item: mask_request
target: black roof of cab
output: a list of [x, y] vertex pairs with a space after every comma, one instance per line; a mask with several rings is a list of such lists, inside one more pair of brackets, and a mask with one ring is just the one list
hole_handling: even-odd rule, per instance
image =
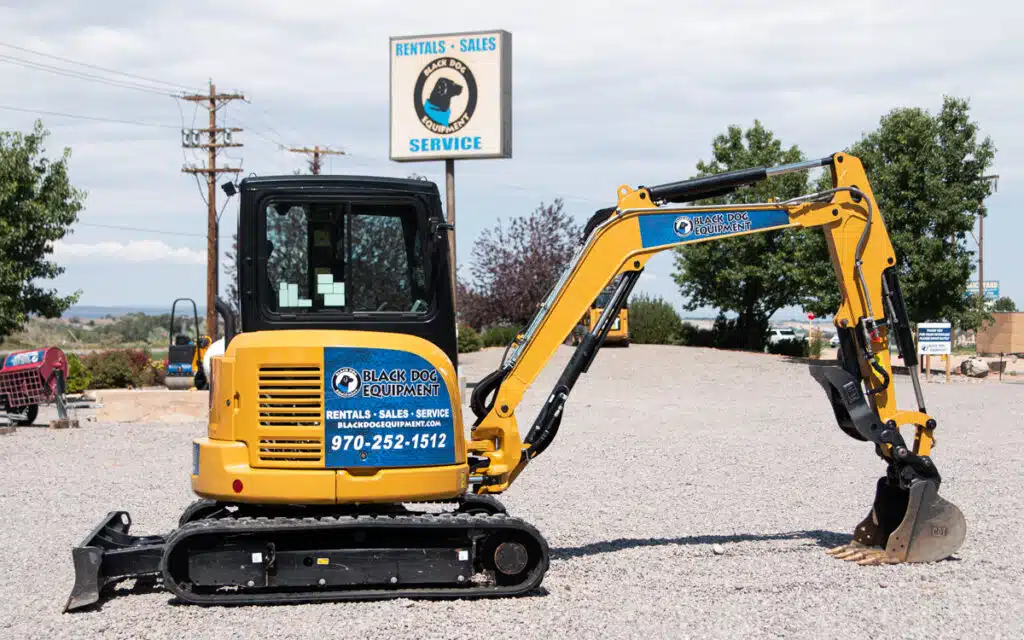
[[302, 189], [314, 189], [322, 186], [326, 187], [350, 189], [392, 190], [404, 193], [417, 193], [427, 195], [439, 195], [439, 191], [436, 183], [426, 180], [381, 176], [345, 175], [307, 175], [285, 175], [251, 176], [244, 178], [240, 183], [240, 187], [244, 189], [248, 186], [259, 187], [287, 187], [292, 186]]

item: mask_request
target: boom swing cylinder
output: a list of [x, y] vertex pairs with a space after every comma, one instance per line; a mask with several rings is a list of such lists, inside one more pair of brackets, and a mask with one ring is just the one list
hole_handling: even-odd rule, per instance
[[[619, 186], [617, 207], [598, 211], [588, 224], [584, 241], [526, 329], [512, 342], [499, 369], [484, 378], [474, 390], [471, 406], [477, 418], [467, 449], [471, 457], [473, 492], [501, 493], [555, 438], [573, 385], [592, 361], [608, 329], [651, 255], [683, 245], [796, 227], [822, 228], [843, 300], [834, 318], [841, 341], [841, 366], [820, 367], [816, 375], [825, 390], [840, 428], [854, 439], [873, 443], [877, 454], [886, 464], [886, 474], [878, 480], [873, 507], [856, 529], [851, 543], [829, 551], [835, 557], [864, 564], [937, 561], [953, 554], [963, 542], [967, 528], [960, 509], [937, 495], [941, 478], [930, 456], [936, 420], [927, 415], [917, 372], [917, 358], [907, 311], [899, 286], [895, 254], [860, 159], [841, 153], [824, 158], [771, 168], [752, 168], [651, 187]], [[584, 336], [525, 438], [520, 438], [515, 411], [523, 395], [586, 308], [607, 284], [621, 274], [620, 283], [602, 317]], [[831, 171], [833, 188], [781, 202], [732, 205], [676, 206], [723, 195], [777, 175], [821, 167]], [[890, 342], [895, 344], [912, 378], [917, 410], [898, 410], [890, 360]], [[908, 425], [914, 429], [913, 446], [907, 444], [899, 431]]]

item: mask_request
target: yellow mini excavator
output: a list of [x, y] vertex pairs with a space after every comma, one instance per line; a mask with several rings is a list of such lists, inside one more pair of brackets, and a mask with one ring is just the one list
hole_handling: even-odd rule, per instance
[[[896, 256], [860, 160], [841, 153], [787, 166], [747, 169], [650, 187], [618, 187], [618, 205], [595, 213], [570, 263], [528, 325], [509, 346], [498, 369], [481, 379], [471, 394], [472, 425], [465, 425], [456, 373], [457, 353], [448, 250], [449, 233], [436, 186], [426, 181], [345, 176], [255, 177], [240, 182], [239, 249], [240, 332], [225, 313], [226, 352], [212, 360], [208, 435], [194, 441], [190, 484], [199, 498], [182, 512], [178, 527], [165, 535], [134, 536], [128, 512], [112, 510], [72, 553], [77, 578], [65, 611], [98, 603], [105, 586], [130, 577], [150, 576], [187, 604], [256, 604], [408, 597], [498, 597], [528, 592], [540, 584], [549, 564], [548, 544], [536, 528], [509, 513], [496, 498], [555, 440], [570, 391], [592, 361], [650, 256], [680, 245], [793, 227], [819, 227], [825, 234], [843, 300], [834, 318], [841, 342], [839, 365], [822, 367], [820, 379], [841, 430], [871, 445], [885, 466], [869, 515], [855, 527], [851, 542], [829, 552], [862, 564], [939, 561], [958, 551], [967, 528], [961, 510], [937, 495], [941, 477], [930, 455], [936, 421], [926, 413], [910, 326], [896, 271]], [[525, 392], [603, 287], [618, 279], [604, 312], [585, 334], [524, 438], [520, 436], [517, 411]], [[782, 202], [720, 206], [692, 204], [781, 174], [821, 167], [831, 172], [833, 188]], [[903, 358], [914, 386], [915, 408], [899, 410], [890, 362], [891, 340]], [[902, 438], [900, 427], [915, 430], [912, 445]]]

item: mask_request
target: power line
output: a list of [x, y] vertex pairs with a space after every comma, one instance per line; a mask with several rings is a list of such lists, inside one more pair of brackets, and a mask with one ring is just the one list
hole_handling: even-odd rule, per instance
[[139, 75], [120, 71], [74, 60], [58, 56], [37, 51], [8, 43], [0, 42], [0, 46], [6, 47], [35, 55], [52, 59], [110, 73], [153, 83], [175, 87], [186, 90], [193, 90], [193, 88], [179, 84]]
[[247, 131], [254, 134], [258, 137], [275, 146], [282, 149], [288, 146], [279, 139], [274, 139], [266, 135], [262, 134], [258, 128], [254, 127], [236, 116], [233, 120], [240, 125]]
[[[358, 166], [370, 167], [388, 163], [388, 159], [383, 157], [370, 154], [348, 153], [351, 164]], [[597, 197], [588, 197], [564, 193], [554, 195], [567, 201], [574, 201], [591, 204], [606, 204], [608, 200]], [[491, 182], [491, 186], [527, 193], [537, 193], [537, 187], [530, 187], [508, 182], [497, 181]], [[465, 176], [490, 181], [496, 177], [483, 173], [463, 175]]]
[[59, 112], [37, 109], [22, 108], [6, 105], [0, 105], [0, 109], [19, 112], [70, 118], [130, 125], [161, 128], [180, 129], [175, 125], [157, 123], [92, 116]]
[[[284, 135], [279, 131], [273, 127], [271, 122], [273, 119], [268, 111], [262, 107], [252, 103], [251, 98], [246, 98], [243, 103], [258, 109], [262, 112], [264, 121], [266, 122], [266, 129], [273, 133], [279, 140], [283, 140], [288, 137]], [[290, 146], [283, 143], [279, 146]], [[291, 130], [291, 134], [295, 134], [295, 130]]]
[[97, 75], [35, 62], [16, 57], [0, 54], [0, 61], [6, 62], [27, 68], [106, 85], [138, 91], [162, 96], [175, 95], [166, 90], [158, 89], [154, 87], [107, 78]]
[[321, 147], [317, 145], [312, 148], [307, 147], [295, 148], [289, 148], [286, 150], [293, 153], [312, 154], [312, 159], [310, 162], [310, 167], [313, 175], [319, 175], [321, 171], [321, 156], [346, 155], [345, 151], [333, 150], [328, 147]]
[[[196, 237], [205, 238], [206, 234], [172, 231], [160, 229], [156, 229], [104, 224], [81, 222], [77, 222], [76, 225], [84, 226], [142, 233], [148, 233], [162, 235]], [[220, 236], [225, 238], [229, 236]]]

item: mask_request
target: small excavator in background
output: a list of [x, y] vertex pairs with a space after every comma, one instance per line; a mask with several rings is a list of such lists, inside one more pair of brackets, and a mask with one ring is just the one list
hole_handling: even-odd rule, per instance
[[[848, 543], [829, 551], [840, 559], [868, 564], [941, 561], [956, 552], [967, 535], [962, 511], [938, 495], [941, 477], [931, 454], [936, 420], [928, 414], [917, 374], [916, 352], [889, 235], [859, 158], [839, 153], [786, 166], [753, 168], [647, 187], [619, 186], [616, 206], [594, 213], [570, 262], [529, 324], [509, 345], [498, 368], [477, 382], [470, 399], [472, 414], [464, 416], [456, 373], [458, 359], [446, 224], [436, 184], [419, 180], [349, 176], [248, 177], [241, 182], [238, 236], [241, 332], [235, 333], [234, 316], [225, 313], [225, 351], [212, 359], [208, 434], [193, 441], [191, 487], [199, 499], [183, 510], [177, 528], [163, 535], [136, 536], [127, 511], [110, 511], [72, 552], [76, 575], [66, 612], [97, 603], [105, 586], [129, 577], [154, 576], [185, 604], [230, 605], [403, 598], [499, 597], [525, 593], [539, 586], [549, 566], [549, 546], [540, 531], [496, 500], [556, 440], [573, 387], [589, 367], [651, 256], [678, 246], [788, 228], [820, 228], [825, 235], [842, 299], [834, 321], [840, 336], [839, 362], [815, 373], [840, 429], [871, 448], [886, 469], [874, 487], [874, 504]], [[521, 435], [518, 410], [525, 393], [602, 290], [618, 278], [604, 310], [582, 338], [525, 435]], [[831, 173], [832, 188], [779, 202], [708, 206], [693, 204], [778, 175], [819, 168]], [[904, 360], [914, 387], [913, 408], [898, 408], [890, 354], [893, 341]], [[687, 470], [661, 458], [657, 472], [665, 476], [662, 499], [675, 502], [674, 487]], [[823, 473], [835, 473], [824, 451], [815, 461]], [[787, 425], [789, 437], [808, 437], [800, 425]], [[913, 430], [913, 442], [905, 441], [900, 428]]]
[[[165, 371], [165, 386], [172, 390], [182, 390], [194, 387], [198, 390], [208, 390], [207, 377], [202, 365], [206, 351], [210, 344], [210, 337], [201, 334], [196, 303], [192, 298], [177, 298], [172, 304], [169, 331], [169, 343]], [[178, 323], [176, 316], [176, 305], [180, 302], [191, 303], [193, 310], [193, 336], [187, 335], [185, 327], [186, 323]], [[182, 324], [182, 331], [178, 332], [178, 324]]]

